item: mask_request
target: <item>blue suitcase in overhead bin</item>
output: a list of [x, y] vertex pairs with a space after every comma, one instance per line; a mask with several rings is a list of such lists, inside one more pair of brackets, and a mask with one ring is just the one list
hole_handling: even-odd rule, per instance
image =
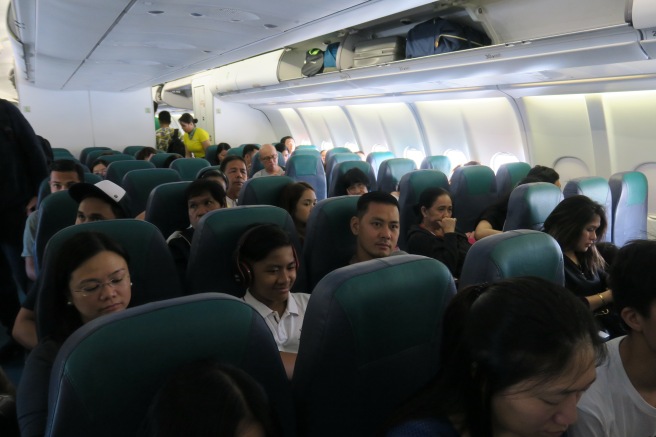
[[467, 49], [480, 47], [491, 44], [491, 41], [487, 35], [467, 26], [437, 17], [419, 24], [414, 27], [408, 32], [406, 42], [406, 59], [414, 58], [431, 55]]

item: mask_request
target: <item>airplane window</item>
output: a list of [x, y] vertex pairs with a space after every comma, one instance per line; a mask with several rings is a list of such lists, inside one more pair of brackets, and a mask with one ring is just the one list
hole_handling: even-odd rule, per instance
[[558, 173], [560, 177], [561, 186], [565, 186], [568, 181], [575, 178], [591, 176], [591, 173], [586, 163], [580, 159], [575, 157], [567, 157], [567, 156], [558, 159], [554, 164], [553, 167]]
[[425, 157], [425, 153], [422, 151], [414, 147], [406, 147], [403, 154], [404, 158], [412, 159], [416, 164], [418, 169], [420, 166], [422, 161]]
[[451, 163], [451, 167], [452, 169], [457, 166], [462, 165], [469, 161], [467, 157], [462, 151], [455, 149], [449, 149], [444, 152], [444, 155], [448, 157]]
[[389, 149], [387, 146], [379, 144], [374, 144], [372, 147], [372, 152], [380, 152], [389, 151]]
[[334, 145], [329, 141], [322, 141], [321, 146], [321, 150], [329, 150], [334, 148]]
[[350, 142], [346, 142], [343, 146], [348, 148], [354, 153], [360, 150], [357, 144]]
[[651, 163], [645, 163], [638, 166], [635, 170], [643, 173], [647, 177], [648, 183], [648, 214], [656, 214], [656, 184], [654, 183], [656, 180], [656, 163]]
[[519, 162], [519, 160], [514, 154], [506, 152], [499, 152], [494, 155], [491, 160], [490, 165], [494, 172], [496, 173], [500, 166], [504, 164], [510, 163]]

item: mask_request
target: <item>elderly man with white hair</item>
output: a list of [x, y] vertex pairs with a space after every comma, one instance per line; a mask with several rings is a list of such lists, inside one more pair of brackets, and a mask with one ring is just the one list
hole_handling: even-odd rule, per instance
[[270, 144], [264, 144], [259, 152], [259, 158], [265, 168], [255, 173], [252, 177], [255, 178], [269, 176], [281, 176], [285, 174], [283, 169], [278, 165], [278, 153], [274, 146]]

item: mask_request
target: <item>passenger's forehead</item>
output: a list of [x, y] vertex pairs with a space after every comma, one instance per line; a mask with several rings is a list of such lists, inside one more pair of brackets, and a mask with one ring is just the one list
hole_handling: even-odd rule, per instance
[[51, 171], [50, 176], [51, 181], [64, 180], [75, 180], [79, 181], [79, 178], [77, 172], [73, 171], [59, 172], [61, 171]]
[[399, 221], [399, 212], [398, 208], [394, 205], [383, 203], [372, 202], [369, 205], [364, 217], [378, 217], [387, 219], [393, 221]]
[[233, 161], [228, 163], [226, 167], [226, 171], [230, 172], [228, 171], [235, 169], [246, 169], [246, 164], [239, 160], [235, 160]]

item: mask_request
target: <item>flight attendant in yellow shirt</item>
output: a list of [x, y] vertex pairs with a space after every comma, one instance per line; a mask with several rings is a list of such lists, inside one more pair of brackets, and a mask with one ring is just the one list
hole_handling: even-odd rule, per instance
[[205, 158], [205, 151], [210, 145], [210, 137], [208, 132], [201, 128], [195, 127], [198, 120], [194, 118], [188, 113], [184, 113], [179, 119], [180, 125], [185, 133], [183, 137], [183, 141], [186, 149], [186, 157]]

